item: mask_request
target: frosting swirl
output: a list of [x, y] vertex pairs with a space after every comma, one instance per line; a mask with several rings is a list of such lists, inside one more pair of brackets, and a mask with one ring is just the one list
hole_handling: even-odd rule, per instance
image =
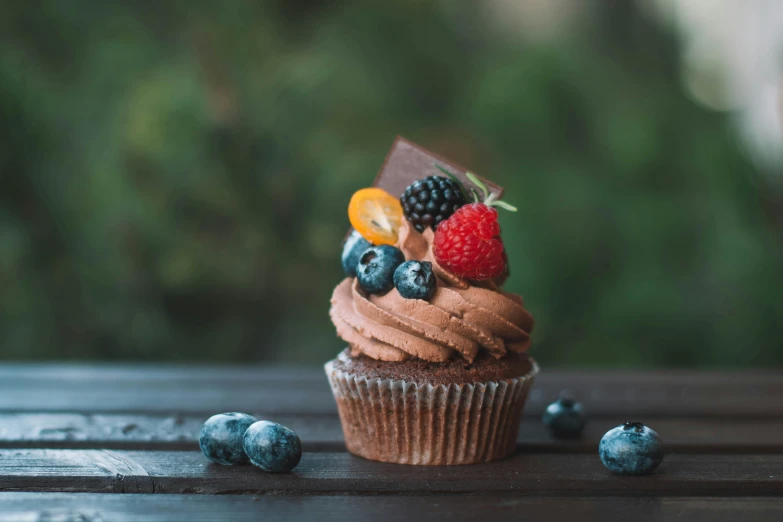
[[402, 361], [412, 358], [433, 362], [442, 362], [458, 355], [471, 363], [482, 349], [498, 359], [509, 351], [519, 353], [529, 349], [533, 318], [524, 307], [521, 296], [503, 292], [498, 288], [503, 280], [472, 282], [462, 279], [447, 271], [435, 261], [431, 248], [434, 234], [428, 229], [421, 235], [405, 221], [397, 245], [408, 260], [430, 261], [438, 282], [431, 301], [403, 298], [395, 288], [383, 295], [370, 295], [362, 290], [355, 278], [346, 278], [335, 288], [331, 301], [330, 315], [336, 327], [338, 336], [348, 342], [354, 355], [362, 353], [374, 359], [386, 361]]

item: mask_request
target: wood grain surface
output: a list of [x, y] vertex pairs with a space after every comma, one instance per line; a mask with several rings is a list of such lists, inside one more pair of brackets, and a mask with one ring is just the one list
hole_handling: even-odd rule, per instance
[[[201, 415], [107, 414], [57, 413], [0, 413], [0, 448], [84, 448], [170, 450], [198, 450], [197, 442], [200, 429], [207, 416]], [[666, 452], [713, 453], [783, 453], [783, 419], [775, 418], [765, 419], [692, 418], [676, 419], [656, 417], [646, 418], [642, 415], [632, 419], [645, 421], [657, 431], [666, 442]], [[577, 439], [557, 439], [552, 437], [538, 418], [530, 417], [524, 418], [520, 426], [518, 442], [519, 451], [570, 452], [594, 453], [604, 432], [630, 419], [625, 417], [600, 416], [589, 418], [581, 437]], [[250, 411], [259, 419], [270, 420], [287, 426], [297, 432], [309, 452], [332, 452], [345, 450], [341, 425], [337, 416], [268, 414]]]
[[596, 455], [574, 454], [519, 453], [508, 459], [491, 463], [451, 468], [433, 467], [415, 467], [372, 462], [344, 453], [305, 453], [295, 472], [280, 474], [264, 473], [251, 466], [224, 466], [208, 463], [199, 452], [17, 449], [0, 451], [0, 491], [103, 492], [218, 494], [404, 494], [481, 494], [489, 492], [512, 492], [522, 495], [567, 495], [580, 494], [626, 496], [655, 495], [678, 496], [684, 495], [763, 496], [783, 495], [783, 455], [706, 455], [674, 454], [667, 456], [659, 471], [649, 476], [623, 477], [612, 474], [602, 467]]
[[[491, 516], [495, 520], [543, 519], [616, 520], [758, 521], [783, 519], [783, 378], [782, 372], [701, 372], [543, 371], [529, 397], [514, 457], [494, 463], [459, 467], [412, 467], [366, 461], [346, 453], [333, 399], [322, 368], [146, 365], [96, 365], [0, 364], [0, 521], [213, 520], [347, 520], [372, 518], [377, 521], [418, 519], [469, 520]], [[242, 411], [289, 426], [301, 436], [305, 453], [295, 472], [269, 475], [249, 466], [227, 467], [208, 463], [198, 450], [197, 437], [204, 419], [222, 411]], [[639, 420], [659, 431], [667, 453], [663, 464], [652, 476], [616, 477], [602, 467], [595, 448], [605, 431], [627, 420]], [[581, 439], [554, 440], [540, 422], [541, 412], [565, 389], [583, 402], [589, 419]]]
[[698, 519], [713, 522], [757, 522], [777, 520], [783, 508], [783, 499], [758, 497], [750, 498], [701, 497], [643, 498], [609, 497], [522, 497], [502, 494], [485, 495], [482, 502], [477, 502], [475, 497], [379, 496], [239, 496], [78, 494], [46, 493], [0, 493], [3, 522], [59, 521], [88, 522], [166, 522], [174, 520], [186, 520], [190, 522], [213, 522], [221, 520], [236, 522], [288, 522], [293, 521], [344, 522], [353, 520], [403, 522], [423, 519], [456, 522], [490, 519], [494, 522], [529, 520], [555, 521], [577, 519], [581, 522], [612, 522], [618, 520], [631, 520], [635, 522], [693, 522]]
[[[61, 366], [55, 365], [0, 365], [0, 411], [12, 412], [31, 411], [101, 413], [108, 412], [149, 412], [210, 414], [223, 411], [259, 411], [285, 414], [334, 415], [336, 408], [322, 368], [260, 367], [220, 368], [133, 365]], [[589, 415], [690, 417], [699, 416], [756, 417], [783, 416], [783, 376], [776, 372], [754, 372], [736, 373], [583, 371], [573, 372], [547, 372], [545, 368], [537, 378], [524, 413], [528, 416], [536, 416], [565, 389], [584, 403]]]

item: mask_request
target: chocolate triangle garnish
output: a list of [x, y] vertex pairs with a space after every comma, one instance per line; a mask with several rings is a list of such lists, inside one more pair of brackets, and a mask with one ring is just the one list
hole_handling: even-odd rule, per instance
[[[436, 166], [436, 164], [455, 175], [463, 184], [468, 191], [474, 187], [483, 200], [483, 193], [464, 175], [467, 169], [455, 163], [425, 149], [399, 136], [395, 140], [375, 180], [373, 186], [381, 188], [396, 197], [400, 197], [408, 186], [415, 181], [432, 175], [445, 176]], [[495, 199], [501, 199], [503, 188], [483, 178], [480, 178], [486, 185], [491, 194], [496, 194]]]

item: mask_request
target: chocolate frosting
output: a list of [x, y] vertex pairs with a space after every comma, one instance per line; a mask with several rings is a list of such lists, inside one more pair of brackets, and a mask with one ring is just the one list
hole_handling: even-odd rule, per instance
[[414, 358], [432, 362], [444, 362], [458, 355], [471, 363], [481, 350], [497, 358], [504, 356], [507, 352], [522, 353], [529, 349], [533, 318], [524, 307], [521, 296], [503, 292], [499, 288], [502, 280], [491, 280], [478, 283], [462, 279], [441, 267], [435, 260], [431, 249], [434, 233], [428, 229], [421, 235], [406, 222], [401, 230], [398, 245], [407, 260], [431, 261], [437, 281], [435, 293], [430, 301], [403, 298], [395, 288], [383, 295], [370, 295], [362, 290], [355, 278], [346, 278], [335, 288], [331, 302], [330, 315], [336, 327], [338, 336], [348, 342], [354, 355], [362, 353], [374, 359], [385, 361], [402, 361]]

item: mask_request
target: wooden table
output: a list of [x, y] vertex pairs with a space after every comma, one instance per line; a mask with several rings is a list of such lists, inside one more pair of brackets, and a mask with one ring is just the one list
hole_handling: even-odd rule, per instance
[[[229, 520], [404, 520], [435, 519], [458, 520], [634, 520], [783, 521], [783, 372], [726, 373], [658, 372], [654, 373], [542, 371], [528, 401], [516, 456], [496, 463], [457, 467], [413, 467], [369, 462], [346, 453], [333, 399], [321, 368], [134, 366], [104, 365], [0, 365], [0, 521]], [[299, 467], [290, 474], [266, 474], [250, 466], [226, 467], [207, 463], [196, 445], [200, 425], [210, 414], [239, 410], [289, 426], [300, 434], [305, 451]], [[595, 451], [602, 433], [626, 420], [641, 420], [660, 432], [668, 453], [656, 474], [640, 477], [616, 477], [603, 468]], [[539, 421], [543, 408], [567, 387], [583, 402], [590, 417], [582, 440], [553, 441]]]

